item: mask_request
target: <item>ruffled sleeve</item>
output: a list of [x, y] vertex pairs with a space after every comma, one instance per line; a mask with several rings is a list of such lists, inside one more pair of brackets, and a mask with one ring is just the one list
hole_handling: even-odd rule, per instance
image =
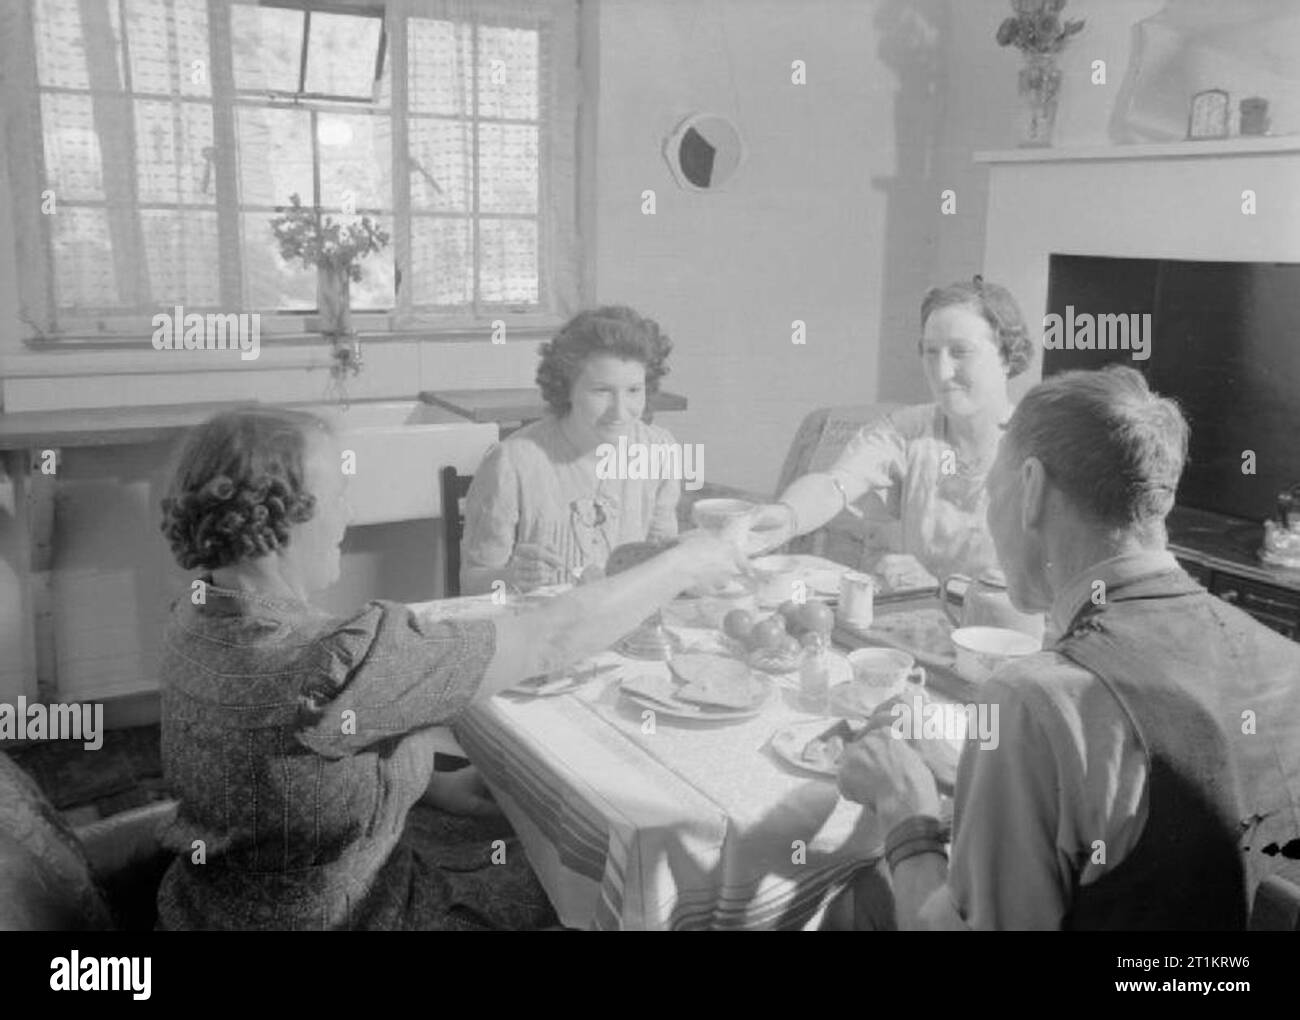
[[401, 603], [375, 601], [321, 637], [312, 648], [311, 670], [299, 694], [299, 740], [313, 751], [332, 758], [344, 757], [374, 743], [420, 729], [453, 721], [472, 701], [495, 650], [495, 625], [490, 621], [444, 621], [417, 616]]
[[849, 492], [879, 492], [887, 501], [890, 494], [903, 482], [907, 464], [906, 440], [892, 414], [873, 424], [863, 427], [847, 444], [828, 473], [839, 480]]

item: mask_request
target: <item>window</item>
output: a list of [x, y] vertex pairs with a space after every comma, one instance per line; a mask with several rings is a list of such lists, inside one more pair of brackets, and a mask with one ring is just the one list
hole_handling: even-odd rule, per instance
[[576, 24], [575, 0], [336, 0], [321, 4], [271, 0], [32, 0], [6, 13], [4, 60], [22, 85], [5, 98], [19, 109], [8, 121], [24, 318], [38, 337], [137, 337], [154, 312], [182, 303], [189, 310], [260, 311], [272, 331], [301, 332], [317, 298], [314, 272], [281, 260], [269, 223], [294, 195], [342, 223], [369, 214], [393, 237], [389, 248], [365, 260], [351, 299], [360, 329], [459, 328], [498, 316], [514, 322], [551, 322], [572, 312], [578, 291], [574, 215]]

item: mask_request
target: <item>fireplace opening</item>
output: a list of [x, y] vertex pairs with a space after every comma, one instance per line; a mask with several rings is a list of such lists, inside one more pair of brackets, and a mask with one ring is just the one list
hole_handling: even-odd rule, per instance
[[1095, 370], [1111, 362], [1126, 364], [1143, 373], [1154, 390], [1178, 401], [1192, 428], [1189, 458], [1178, 493], [1178, 505], [1257, 522], [1272, 516], [1278, 494], [1300, 483], [1300, 263], [1183, 261], [1052, 254], [1049, 263], [1048, 309], [1044, 322], [1043, 377], [1071, 369]]

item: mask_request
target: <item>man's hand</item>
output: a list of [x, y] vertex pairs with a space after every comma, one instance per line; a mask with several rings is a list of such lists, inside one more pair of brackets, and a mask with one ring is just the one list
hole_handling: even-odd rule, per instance
[[846, 798], [863, 804], [872, 810], [881, 823], [883, 832], [887, 832], [904, 819], [916, 815], [939, 816], [939, 798], [933, 775], [919, 754], [889, 730], [876, 730], [845, 748], [839, 772], [839, 789]]

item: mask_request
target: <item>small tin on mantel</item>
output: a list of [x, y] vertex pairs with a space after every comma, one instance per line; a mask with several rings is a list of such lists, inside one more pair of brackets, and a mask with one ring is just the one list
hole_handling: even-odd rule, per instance
[[871, 574], [849, 571], [841, 576], [837, 614], [841, 623], [856, 630], [864, 630], [870, 627], [874, 620], [874, 603], [875, 581]]
[[1268, 101], [1261, 97], [1250, 97], [1241, 100], [1239, 107], [1240, 113], [1239, 130], [1241, 135], [1248, 136], [1262, 136], [1267, 134], [1269, 129]]

